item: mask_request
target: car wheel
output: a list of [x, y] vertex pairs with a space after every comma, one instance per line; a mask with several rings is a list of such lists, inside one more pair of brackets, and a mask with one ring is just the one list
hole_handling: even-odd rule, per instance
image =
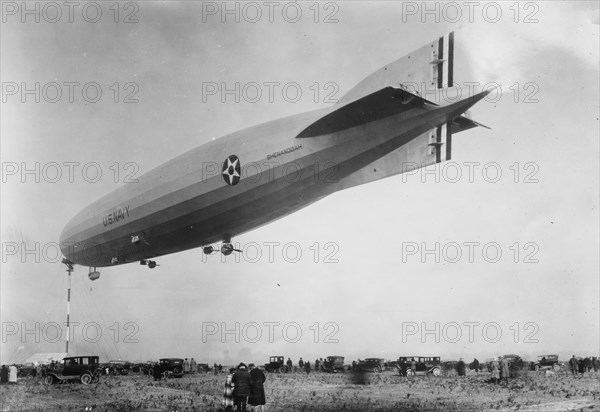
[[553, 368], [555, 371], [559, 371], [560, 370], [560, 366], [559, 364], [555, 364], [554, 363]]
[[182, 374], [182, 369], [178, 367], [176, 368], [174, 368], [173, 373], [178, 375]]
[[81, 383], [86, 385], [91, 383], [93, 379], [92, 375], [88, 373], [83, 373], [80, 377], [80, 379]]
[[535, 371], [539, 371], [540, 367], [540, 365], [535, 365], [534, 368]]
[[381, 367], [375, 367], [374, 370], [375, 373], [381, 373], [382, 371]]
[[432, 371], [433, 376], [437, 376], [436, 377], [441, 375], [441, 369], [436, 367]]
[[45, 384], [49, 385], [53, 385], [55, 383], [55, 379], [54, 376], [50, 375], [47, 375], [44, 380]]
[[415, 373], [412, 369], [408, 368], [406, 371], [406, 375], [407, 377], [411, 377], [415, 375]]
[[278, 373], [286, 373], [287, 371], [286, 367], [282, 367], [284, 366], [280, 367], [278, 371], [280, 372]]

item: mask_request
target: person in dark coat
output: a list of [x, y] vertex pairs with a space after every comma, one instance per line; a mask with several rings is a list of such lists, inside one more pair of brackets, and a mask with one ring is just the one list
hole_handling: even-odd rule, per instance
[[4, 384], [8, 383], [9, 377], [9, 370], [7, 366], [6, 365], [2, 365], [1, 369], [0, 378], [0, 384]]
[[460, 376], [465, 376], [466, 368], [466, 366], [462, 358], [460, 358], [461, 359], [457, 362], [456, 369], [459, 377]]
[[592, 368], [592, 361], [590, 357], [585, 357], [583, 361], [584, 371], [585, 372], [590, 372]]
[[265, 375], [261, 369], [255, 367], [253, 363], [249, 364], [250, 372], [249, 374], [251, 383], [250, 390], [250, 395], [248, 399], [249, 404], [256, 407], [260, 406], [262, 411], [262, 405], [266, 404], [265, 392], [264, 387], [264, 383], [266, 379]]
[[585, 358], [583, 358], [578, 360], [578, 365], [580, 375], [585, 373]]
[[307, 375], [310, 374], [311, 368], [310, 361], [307, 361], [304, 366], [304, 368], [306, 372]]
[[287, 367], [290, 372], [293, 371], [293, 363], [291, 359], [291, 358], [288, 357], [288, 359], [286, 363]]
[[154, 381], [160, 381], [162, 378], [163, 369], [160, 363], [156, 363], [153, 368], [153, 373]]
[[578, 374], [578, 361], [574, 354], [569, 362], [573, 376]]
[[300, 369], [302, 370], [304, 367], [304, 362], [301, 356], [300, 359], [298, 363]]
[[480, 364], [477, 358], [474, 358], [473, 365], [473, 367], [476, 373], [478, 373], [480, 369]]
[[234, 385], [234, 397], [238, 412], [245, 412], [248, 396], [250, 396], [251, 382], [250, 375], [245, 364], [240, 362], [237, 369], [232, 378], [232, 382]]

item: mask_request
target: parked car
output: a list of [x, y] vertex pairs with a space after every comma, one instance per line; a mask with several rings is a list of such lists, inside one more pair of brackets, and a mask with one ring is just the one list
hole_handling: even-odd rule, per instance
[[326, 358], [321, 365], [321, 370], [327, 372], [332, 373], [336, 373], [340, 371], [345, 372], [344, 365], [344, 356], [339, 356], [333, 355]]
[[399, 369], [399, 374], [403, 376], [427, 375], [440, 376], [442, 371], [442, 365], [439, 357], [408, 356], [406, 357], [401, 357], [398, 359]]
[[551, 355], [541, 355], [537, 357], [537, 361], [531, 363], [530, 369], [537, 371], [541, 369], [553, 369], [558, 372], [561, 368], [562, 364], [559, 360], [558, 355], [553, 354]]
[[36, 366], [31, 362], [29, 362], [18, 366], [18, 377], [26, 377], [30, 376], [35, 377], [36, 375]]
[[197, 366], [197, 372], [202, 373], [208, 373], [212, 370], [209, 365], [210, 364], [204, 363], [198, 363]]
[[130, 362], [121, 360], [111, 360], [107, 365], [110, 374], [113, 375], [128, 375], [132, 367], [132, 365]]
[[159, 360], [159, 364], [161, 367], [166, 377], [182, 377], [184, 373], [183, 372], [183, 367], [184, 359], [178, 358], [163, 358]]
[[63, 383], [69, 381], [78, 380], [84, 384], [88, 384], [99, 381], [101, 371], [99, 365], [99, 356], [73, 356], [71, 357], [65, 357], [62, 363], [57, 368], [47, 371], [44, 381], [47, 384], [51, 385], [55, 383]]
[[519, 355], [512, 354], [508, 354], [501, 357], [501, 359], [508, 359], [509, 365], [509, 373], [511, 378], [518, 377], [521, 373], [524, 367], [524, 362]]
[[385, 360], [382, 358], [366, 358], [358, 363], [356, 366], [357, 369], [361, 371], [367, 371], [372, 372], [379, 373], [386, 369]]
[[269, 363], [265, 364], [264, 367], [265, 371], [269, 372], [273, 372], [284, 373], [288, 372], [289, 370], [288, 366], [285, 363], [284, 356], [271, 356], [269, 359]]

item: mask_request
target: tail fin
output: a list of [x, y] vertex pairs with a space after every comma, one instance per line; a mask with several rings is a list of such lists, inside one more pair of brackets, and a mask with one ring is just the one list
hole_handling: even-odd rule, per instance
[[[431, 94], [435, 95], [433, 102], [437, 103], [442, 95], [447, 95], [448, 88], [460, 88], [456, 83], [454, 65], [458, 60], [455, 55], [455, 34], [451, 32], [372, 73], [344, 95], [336, 105], [346, 106], [386, 87], [400, 88], [427, 100]], [[452, 121], [443, 124], [424, 133], [398, 149], [340, 181], [339, 190], [395, 175], [436, 163], [450, 160], [452, 156], [452, 138], [454, 134], [479, 126], [487, 127], [470, 119], [469, 114], [465, 113]]]
[[[389, 86], [403, 89], [427, 100], [432, 94], [434, 103], [440, 102], [440, 96], [447, 94], [449, 88], [456, 89], [455, 78], [455, 32], [450, 32], [385, 66], [370, 75], [360, 82], [340, 99], [337, 105], [344, 105], [360, 99], [381, 89]], [[429, 154], [427, 161], [437, 163], [451, 159], [452, 153], [452, 135], [482, 125], [465, 116], [461, 117], [429, 131], [418, 138], [426, 141]]]
[[341, 98], [338, 104], [344, 105], [389, 86], [397, 88], [403, 88], [412, 93], [424, 95], [425, 91], [436, 91], [445, 87], [452, 87], [454, 82], [454, 32], [451, 32], [397, 60], [381, 68], [364, 79]]

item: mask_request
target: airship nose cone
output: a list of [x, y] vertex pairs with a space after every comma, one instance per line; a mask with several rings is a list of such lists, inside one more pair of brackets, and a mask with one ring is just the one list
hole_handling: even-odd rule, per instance
[[73, 219], [71, 219], [65, 226], [62, 231], [59, 237], [59, 243], [61, 251], [64, 257], [70, 261], [73, 261], [74, 257], [74, 253], [73, 242], [69, 240], [72, 238], [73, 230]]

